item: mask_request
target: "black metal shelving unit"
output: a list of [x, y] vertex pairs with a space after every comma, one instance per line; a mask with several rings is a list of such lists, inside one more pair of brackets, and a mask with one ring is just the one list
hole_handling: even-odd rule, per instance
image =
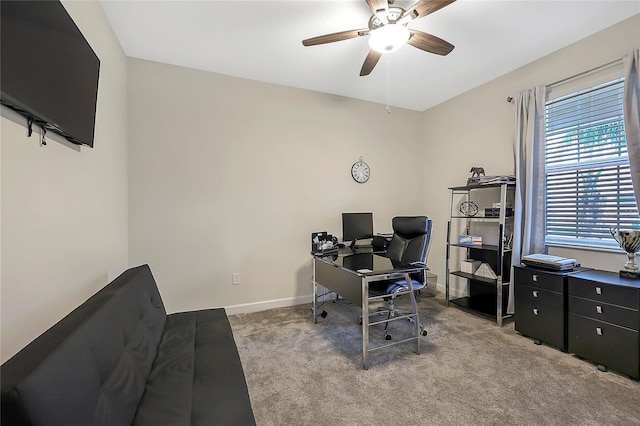
[[[506, 241], [506, 229], [508, 224], [512, 228], [513, 216], [508, 216], [506, 207], [508, 199], [514, 195], [515, 189], [515, 181], [497, 183], [450, 187], [450, 204], [446, 248], [446, 305], [452, 304], [462, 309], [496, 321], [498, 326], [502, 326], [504, 320], [512, 316], [506, 313], [510, 290], [511, 250]], [[458, 213], [456, 200], [470, 201], [474, 192], [498, 187], [500, 192], [499, 200], [501, 208], [498, 217], [486, 217], [480, 213], [474, 216], [466, 216]], [[495, 227], [497, 244], [485, 244], [479, 245], [459, 244], [457, 234], [452, 240], [452, 229], [454, 221], [463, 221], [465, 233], [470, 235], [474, 223], [482, 223]], [[459, 268], [452, 268], [452, 250], [464, 250], [466, 258], [480, 261], [489, 265], [496, 274], [497, 278], [489, 278], [474, 274], [460, 271]], [[450, 289], [450, 279], [453, 275], [467, 281], [465, 296], [451, 298]]]

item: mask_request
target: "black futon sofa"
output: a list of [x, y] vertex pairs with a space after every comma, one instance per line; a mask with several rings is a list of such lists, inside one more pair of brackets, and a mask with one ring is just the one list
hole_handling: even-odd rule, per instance
[[179, 313], [167, 315], [150, 268], [144, 265], [126, 271], [35, 340], [0, 367], [1, 392], [1, 422], [2, 426], [27, 425], [83, 426], [98, 425], [192, 426], [205, 425], [255, 425], [244, 373], [226, 313], [223, 308]]

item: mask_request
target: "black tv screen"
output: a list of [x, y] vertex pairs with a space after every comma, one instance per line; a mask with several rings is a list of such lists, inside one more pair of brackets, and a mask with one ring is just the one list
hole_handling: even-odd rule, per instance
[[11, 1], [1, 0], [0, 5], [1, 49], [0, 68], [0, 100], [2, 104], [14, 109], [45, 129], [55, 131], [74, 143], [93, 147], [100, 61], [59, 0], [41, 1]]

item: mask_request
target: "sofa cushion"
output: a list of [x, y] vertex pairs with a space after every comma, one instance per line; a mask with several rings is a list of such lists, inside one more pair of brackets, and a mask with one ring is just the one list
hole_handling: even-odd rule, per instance
[[127, 425], [131, 423], [151, 369], [165, 324], [166, 312], [149, 267], [146, 265], [129, 269], [5, 363], [0, 370], [2, 378], [2, 425]]
[[207, 310], [177, 313], [168, 315], [162, 340], [146, 388], [139, 405], [133, 424], [135, 426], [171, 425], [176, 426], [221, 425], [251, 425], [255, 423], [241, 363], [230, 325], [223, 308]]

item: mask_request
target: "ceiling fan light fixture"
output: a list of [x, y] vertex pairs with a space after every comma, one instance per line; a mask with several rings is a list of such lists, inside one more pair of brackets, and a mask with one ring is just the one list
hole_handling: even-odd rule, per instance
[[399, 24], [388, 24], [371, 31], [369, 36], [368, 43], [371, 49], [380, 53], [390, 53], [402, 47], [410, 39], [410, 32], [406, 26]]

